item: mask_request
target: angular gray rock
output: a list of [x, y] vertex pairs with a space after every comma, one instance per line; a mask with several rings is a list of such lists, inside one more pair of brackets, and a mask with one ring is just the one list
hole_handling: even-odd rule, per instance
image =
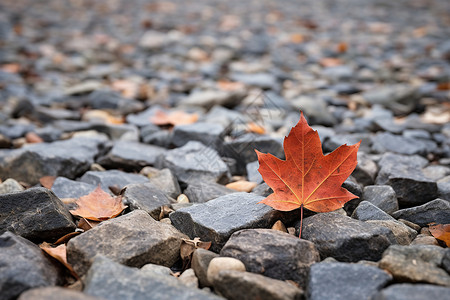
[[80, 179], [80, 181], [86, 183], [97, 186], [100, 185], [104, 191], [109, 191], [109, 187], [114, 186], [121, 189], [128, 184], [139, 183], [148, 183], [149, 181], [147, 177], [137, 174], [127, 173], [122, 171], [116, 170], [109, 170], [105, 171], [89, 171], [84, 174]]
[[193, 92], [187, 97], [182, 99], [179, 104], [183, 106], [199, 106], [204, 108], [209, 109], [215, 105], [230, 105], [235, 104], [243, 98], [245, 94], [239, 91], [234, 92], [230, 92], [218, 90], [206, 90], [204, 91], [197, 91]]
[[219, 255], [211, 251], [200, 248], [198, 248], [193, 253], [191, 265], [199, 281], [200, 287], [208, 287], [213, 285], [210, 283], [207, 276], [207, 272], [210, 261], [214, 258], [219, 256]]
[[352, 214], [352, 218], [363, 221], [372, 220], [388, 220], [395, 221], [395, 219], [391, 216], [376, 206], [371, 203], [367, 201], [362, 201], [356, 208]]
[[212, 242], [211, 250], [216, 252], [220, 250], [232, 233], [241, 229], [254, 228], [270, 228], [276, 220], [294, 216], [293, 213], [283, 213], [275, 210], [268, 206], [256, 203], [264, 198], [252, 193], [237, 193], [229, 194], [201, 204], [195, 204], [189, 207], [179, 209], [169, 216], [174, 226], [191, 238], [200, 237], [201, 240]]
[[170, 170], [166, 168], [164, 169], [159, 169], [148, 167], [144, 169], [147, 170], [146, 175], [148, 178], [149, 182], [158, 188], [166, 193], [170, 197], [175, 199], [181, 194], [181, 190], [177, 179]]
[[80, 275], [85, 274], [93, 262], [95, 255], [100, 254], [104, 255], [112, 260], [128, 266], [141, 267], [146, 264], [153, 263], [171, 267], [179, 257], [180, 246], [183, 238], [188, 238], [176, 230], [173, 226], [156, 221], [144, 211], [137, 210], [123, 216], [103, 222], [94, 228], [79, 235], [71, 239], [67, 245], [67, 258], [69, 263], [71, 263], [76, 273]]
[[9, 178], [4, 181], [5, 182], [0, 183], [0, 194], [6, 194], [10, 193], [19, 192], [25, 190], [25, 189], [20, 183], [15, 180], [11, 178]]
[[126, 186], [124, 191], [122, 191], [122, 200], [125, 205], [128, 205], [131, 210], [144, 210], [152, 217], [156, 220], [159, 220], [159, 216], [161, 211], [161, 207], [165, 205], [170, 205], [171, 203], [168, 197], [164, 192], [160, 190], [151, 183], [142, 183], [140, 184], [130, 184]]
[[416, 171], [423, 168], [428, 164], [428, 160], [420, 156], [416, 155], [410, 155], [412, 156], [396, 154], [388, 152], [384, 154], [381, 158], [378, 163], [380, 169], [376, 179], [376, 185], [384, 184], [388, 181], [390, 173], [398, 169], [400, 170], [404, 170], [405, 174], [409, 169]]
[[184, 194], [188, 197], [190, 202], [195, 203], [203, 203], [227, 194], [235, 193], [236, 191], [228, 188], [223, 185], [217, 183], [211, 182], [200, 182], [196, 183], [190, 183], [186, 189], [184, 190]]
[[230, 173], [228, 168], [215, 150], [200, 143], [201, 142], [191, 141], [182, 147], [170, 150], [165, 154], [162, 160], [162, 167], [168, 168], [175, 174], [179, 181], [187, 183], [191, 182], [208, 181], [224, 183], [228, 182], [230, 178]]
[[416, 154], [424, 156], [428, 153], [437, 148], [437, 144], [430, 140], [423, 140], [414, 138], [410, 138], [393, 134], [388, 132], [382, 132], [375, 135], [372, 139], [372, 149], [377, 153], [393, 152], [396, 153], [410, 155], [416, 155]]
[[387, 85], [383, 87], [379, 86], [367, 91], [362, 94], [362, 96], [365, 100], [371, 104], [378, 104], [382, 105], [387, 108], [391, 109], [395, 114], [406, 114], [411, 112], [415, 107], [418, 101], [420, 94], [417, 88], [406, 85]]
[[445, 250], [441, 247], [429, 245], [413, 245], [407, 246], [391, 245], [383, 254], [383, 256], [379, 263], [379, 267], [391, 273], [396, 281], [402, 282], [423, 283], [427, 283], [441, 285], [450, 287], [450, 275], [444, 270], [440, 268], [444, 255]]
[[246, 169], [247, 177], [249, 181], [258, 183], [259, 184], [263, 182], [263, 179], [261, 175], [258, 170], [259, 166], [259, 162], [257, 161], [253, 161], [255, 162], [251, 162], [246, 165]]
[[90, 166], [94, 161], [95, 156], [99, 153], [99, 149], [105, 141], [101, 139], [81, 138], [81, 137], [62, 141], [58, 141], [51, 143], [41, 143], [28, 145], [19, 149], [11, 150], [0, 150], [0, 170], [1, 178], [11, 178], [31, 184], [35, 184], [39, 183], [39, 179], [44, 176], [63, 176], [69, 178], [74, 178], [88, 170]]
[[408, 245], [414, 240], [417, 235], [417, 231], [404, 224], [401, 222], [394, 220], [368, 220], [367, 223], [382, 226], [389, 228], [392, 232], [394, 236], [397, 243], [397, 244], [402, 245]]
[[395, 192], [391, 186], [385, 185], [372, 185], [364, 187], [362, 198], [365, 201], [367, 201], [389, 214], [391, 214], [399, 209], [397, 198]]
[[341, 299], [352, 300], [369, 299], [390, 282], [392, 281], [392, 276], [376, 267], [361, 264], [335, 263], [319, 263], [311, 266], [309, 280], [307, 289], [308, 299], [315, 300]]
[[90, 296], [84, 293], [72, 289], [54, 286], [49, 287], [43, 287], [35, 288], [28, 290], [20, 295], [20, 296], [17, 300], [41, 299], [52, 300], [62, 300], [60, 299], [69, 300], [100, 300], [104, 298], [97, 298], [99, 297]]
[[425, 204], [418, 206], [399, 210], [391, 215], [397, 219], [404, 219], [419, 225], [423, 227], [430, 223], [435, 222], [439, 224], [445, 224], [449, 222], [450, 218], [450, 202], [446, 200], [440, 199], [436, 199]]
[[332, 212], [330, 213], [322, 213], [303, 219], [302, 239], [303, 238], [314, 243], [320, 253], [322, 259], [330, 256], [342, 262], [356, 262], [360, 260], [365, 260], [376, 261], [380, 259], [384, 250], [392, 243], [395, 242], [395, 238], [390, 230], [386, 227], [370, 224], [341, 215], [337, 213]]
[[368, 155], [363, 152], [358, 152], [357, 157], [358, 163], [355, 169], [351, 174], [356, 180], [356, 181], [365, 186], [373, 184], [377, 174], [378, 170], [378, 166]]
[[149, 145], [137, 142], [121, 141], [116, 141], [108, 154], [98, 159], [96, 162], [107, 168], [121, 168], [127, 170], [139, 170], [145, 166], [154, 166], [160, 155], [163, 155], [167, 150], [164, 148], [153, 145]]
[[[62, 198], [78, 198], [82, 196], [86, 195], [96, 189], [96, 185], [78, 181], [75, 181], [64, 177], [59, 176], [55, 180], [51, 188], [57, 197]], [[105, 190], [108, 191], [110, 190]]]
[[38, 242], [43, 241], [53, 241], [68, 233], [73, 232], [76, 228], [71, 215], [59, 198], [55, 196], [53, 192], [45, 188], [32, 188], [22, 192], [0, 195], [0, 233], [10, 231], [27, 239]]
[[24, 238], [17, 236], [10, 232], [5, 232], [0, 237], [0, 298], [7, 300], [16, 299], [22, 292], [35, 287], [50, 286], [55, 285], [60, 283], [59, 272], [57, 268], [44, 254], [39, 247]]
[[412, 300], [435, 299], [446, 299], [450, 293], [450, 288], [435, 285], [427, 284], [415, 284], [404, 283], [400, 284], [395, 284], [388, 287], [382, 290], [373, 296], [371, 300]]
[[173, 135], [172, 142], [176, 147], [180, 147], [185, 145], [190, 141], [197, 141], [202, 143], [206, 146], [210, 147], [214, 149], [220, 149], [221, 146], [225, 128], [221, 125], [216, 123], [196, 122], [196, 123], [184, 125], [178, 125], [173, 128]]
[[269, 278], [261, 275], [248, 272], [243, 272], [227, 270], [219, 272], [214, 281], [214, 290], [227, 299], [232, 300], [248, 299], [283, 300], [299, 300], [303, 299], [304, 294], [303, 290], [293, 285], [283, 281]]
[[248, 229], [236, 232], [232, 235], [220, 252], [221, 256], [227, 256], [239, 259], [245, 264], [247, 271], [260, 274], [272, 278], [280, 280], [291, 280], [296, 282], [300, 287], [305, 288], [307, 283], [310, 266], [320, 260], [319, 253], [313, 243], [296, 237], [283, 232], [270, 229]]
[[438, 193], [439, 197], [450, 201], [450, 175], [449, 175], [437, 181]]
[[89, 270], [85, 279], [85, 286], [83, 292], [89, 295], [112, 300], [133, 299], [138, 300], [153, 299], [157, 300], [170, 299], [177, 299], [188, 300], [192, 299], [207, 300], [218, 300], [223, 298], [207, 292], [194, 288], [188, 288], [172, 276], [162, 276], [159, 274], [125, 266], [114, 261], [102, 255], [97, 255], [94, 260], [92, 266]]

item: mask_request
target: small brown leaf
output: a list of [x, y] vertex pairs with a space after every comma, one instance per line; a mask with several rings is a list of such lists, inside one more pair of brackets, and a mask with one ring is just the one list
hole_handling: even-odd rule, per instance
[[90, 221], [82, 217], [78, 222], [77, 227], [84, 230], [85, 231], [89, 230], [93, 228], [99, 224], [101, 222], [95, 221]]
[[170, 213], [174, 211], [174, 210], [169, 207], [170, 206], [164, 205], [166, 206], [162, 206], [161, 209], [159, 217], [159, 221], [160, 220], [169, 216]]
[[57, 240], [54, 244], [54, 245], [58, 245], [64, 243], [64, 244], [68, 242], [71, 238], [80, 234], [82, 232], [76, 231], [67, 234]]
[[72, 267], [67, 261], [66, 249], [66, 245], [62, 244], [54, 248], [47, 244], [48, 243], [44, 243], [40, 245], [40, 248], [45, 252], [52, 257], [57, 260], [65, 266], [75, 278], [79, 278], [77, 274], [74, 271]]
[[257, 185], [257, 183], [243, 180], [238, 181], [234, 182], [233, 182], [226, 185], [227, 188], [235, 190], [241, 192], [251, 192]]
[[49, 189], [51, 189], [55, 180], [56, 180], [56, 176], [44, 176], [39, 179], [41, 185], [46, 188]]
[[265, 128], [262, 126], [254, 122], [251, 122], [247, 124], [247, 131], [250, 132], [258, 134], [265, 134], [266, 132]]
[[183, 267], [182, 269], [184, 270], [188, 268], [190, 264], [192, 259], [192, 255], [195, 250], [195, 249], [200, 248], [207, 250], [211, 247], [211, 242], [203, 242], [197, 237], [193, 240], [183, 239], [180, 248], [180, 257], [182, 258], [183, 262]]
[[163, 111], [159, 110], [157, 111], [156, 111], [155, 115], [150, 118], [150, 120], [153, 124], [161, 126], [168, 125], [182, 125], [191, 124], [197, 122], [198, 118], [198, 115], [194, 113], [195, 114], [191, 114], [181, 111], [175, 111], [168, 113], [167, 113]]
[[448, 247], [450, 247], [450, 224], [432, 224], [434, 225], [429, 225], [429, 230], [434, 237], [439, 240], [443, 241], [446, 245]]

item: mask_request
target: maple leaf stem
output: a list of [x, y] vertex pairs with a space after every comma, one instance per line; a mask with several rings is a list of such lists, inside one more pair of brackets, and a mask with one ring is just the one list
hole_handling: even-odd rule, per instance
[[301, 239], [302, 229], [303, 213], [303, 205], [302, 203], [300, 207], [301, 213], [300, 223], [299, 232], [299, 239]]

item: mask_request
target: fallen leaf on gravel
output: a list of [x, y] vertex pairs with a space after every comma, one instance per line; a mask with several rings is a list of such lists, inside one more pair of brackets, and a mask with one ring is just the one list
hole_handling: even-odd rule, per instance
[[82, 232], [76, 231], [67, 234], [60, 238], [55, 242], [53, 244], [55, 245], [64, 244], [68, 242], [71, 238], [80, 234]]
[[263, 126], [259, 125], [258, 124], [254, 122], [249, 122], [251, 123], [247, 123], [247, 131], [250, 132], [258, 134], [265, 134], [266, 132], [265, 128]]
[[450, 247], [450, 224], [433, 224], [429, 226], [429, 229], [432, 235], [437, 239], [442, 241], [447, 245], [445, 246]]
[[260, 166], [258, 170], [267, 184], [273, 189], [274, 193], [258, 203], [263, 203], [281, 211], [290, 211], [301, 207], [301, 221], [303, 217], [303, 208], [318, 212], [329, 212], [340, 208], [348, 201], [357, 197], [341, 186], [355, 168], [357, 163], [357, 152], [361, 142], [351, 146], [343, 145], [328, 155], [323, 156], [322, 147], [318, 133], [311, 128], [302, 114], [297, 125], [291, 129], [290, 133], [284, 140], [284, 148], [286, 160], [281, 160], [270, 154], [264, 154], [256, 150]]
[[227, 188], [235, 190], [241, 192], [251, 192], [257, 185], [257, 183], [248, 181], [241, 180], [239, 181], [233, 182], [226, 185]]
[[113, 218], [120, 214], [127, 206], [123, 205], [121, 196], [117, 196], [113, 197], [109, 194], [102, 190], [99, 185], [96, 189], [87, 195], [83, 196], [76, 200], [77, 209], [69, 211], [74, 215], [83, 217], [89, 220], [98, 221], [103, 221], [108, 219]]
[[194, 113], [192, 114], [181, 111], [175, 111], [168, 113], [158, 110], [156, 112], [154, 116], [150, 117], [150, 120], [153, 124], [161, 126], [168, 125], [182, 125], [191, 124], [197, 122], [198, 118], [198, 115]]
[[54, 248], [49, 245], [50, 244], [44, 243], [40, 245], [40, 248], [49, 255], [63, 264], [71, 273], [74, 277], [78, 279], [77, 275], [74, 271], [72, 267], [67, 261], [67, 256], [66, 245], [62, 244]]
[[87, 231], [93, 228], [99, 224], [101, 222], [97, 221], [90, 221], [84, 218], [82, 218], [78, 221], [77, 226], [77, 227], [84, 230], [85, 231]]
[[183, 238], [180, 248], [180, 255], [183, 261], [183, 270], [187, 269], [189, 267], [192, 257], [192, 255], [195, 250], [195, 249], [200, 248], [207, 250], [211, 247], [211, 242], [203, 242], [197, 237], [192, 240], [184, 239]]
[[42, 186], [48, 189], [51, 189], [55, 180], [56, 180], [56, 176], [44, 176], [40, 178], [39, 181]]
[[89, 110], [84, 113], [82, 119], [85, 121], [99, 121], [108, 124], [114, 124], [119, 125], [124, 123], [124, 119], [121, 117], [117, 117], [112, 115], [106, 111], [100, 110]]

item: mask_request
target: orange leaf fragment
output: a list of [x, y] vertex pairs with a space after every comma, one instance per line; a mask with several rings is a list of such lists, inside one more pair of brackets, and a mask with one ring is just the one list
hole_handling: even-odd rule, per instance
[[113, 218], [120, 214], [126, 207], [122, 202], [122, 196], [116, 196], [114, 197], [102, 190], [99, 185], [96, 189], [87, 195], [81, 197], [76, 200], [76, 203], [78, 207], [74, 210], [70, 210], [71, 214], [82, 217], [89, 220], [98, 221], [103, 221], [108, 219]]
[[251, 122], [247, 124], [247, 131], [250, 132], [258, 134], [265, 134], [266, 132], [265, 128], [262, 126], [254, 122]]
[[53, 185], [53, 184], [57, 177], [55, 176], [44, 176], [40, 178], [39, 181], [42, 186], [48, 189], [51, 189]]
[[50, 244], [44, 243], [40, 245], [40, 248], [49, 255], [57, 260], [63, 264], [71, 273], [75, 278], [78, 278], [77, 274], [74, 271], [72, 267], [67, 261], [67, 256], [66, 245], [62, 244], [54, 248], [49, 245]]
[[155, 114], [155, 115], [150, 118], [150, 120], [153, 124], [161, 126], [166, 125], [182, 125], [191, 124], [197, 122], [199, 116], [195, 113], [192, 114], [181, 111], [175, 111], [168, 113], [159, 110]]
[[434, 224], [429, 226], [429, 229], [432, 235], [437, 239], [442, 241], [447, 245], [445, 246], [450, 247], [450, 224]]
[[330, 58], [324, 58], [320, 60], [320, 64], [324, 67], [333, 67], [337, 66], [342, 65], [342, 61], [338, 58], [334, 58], [328, 57]]

